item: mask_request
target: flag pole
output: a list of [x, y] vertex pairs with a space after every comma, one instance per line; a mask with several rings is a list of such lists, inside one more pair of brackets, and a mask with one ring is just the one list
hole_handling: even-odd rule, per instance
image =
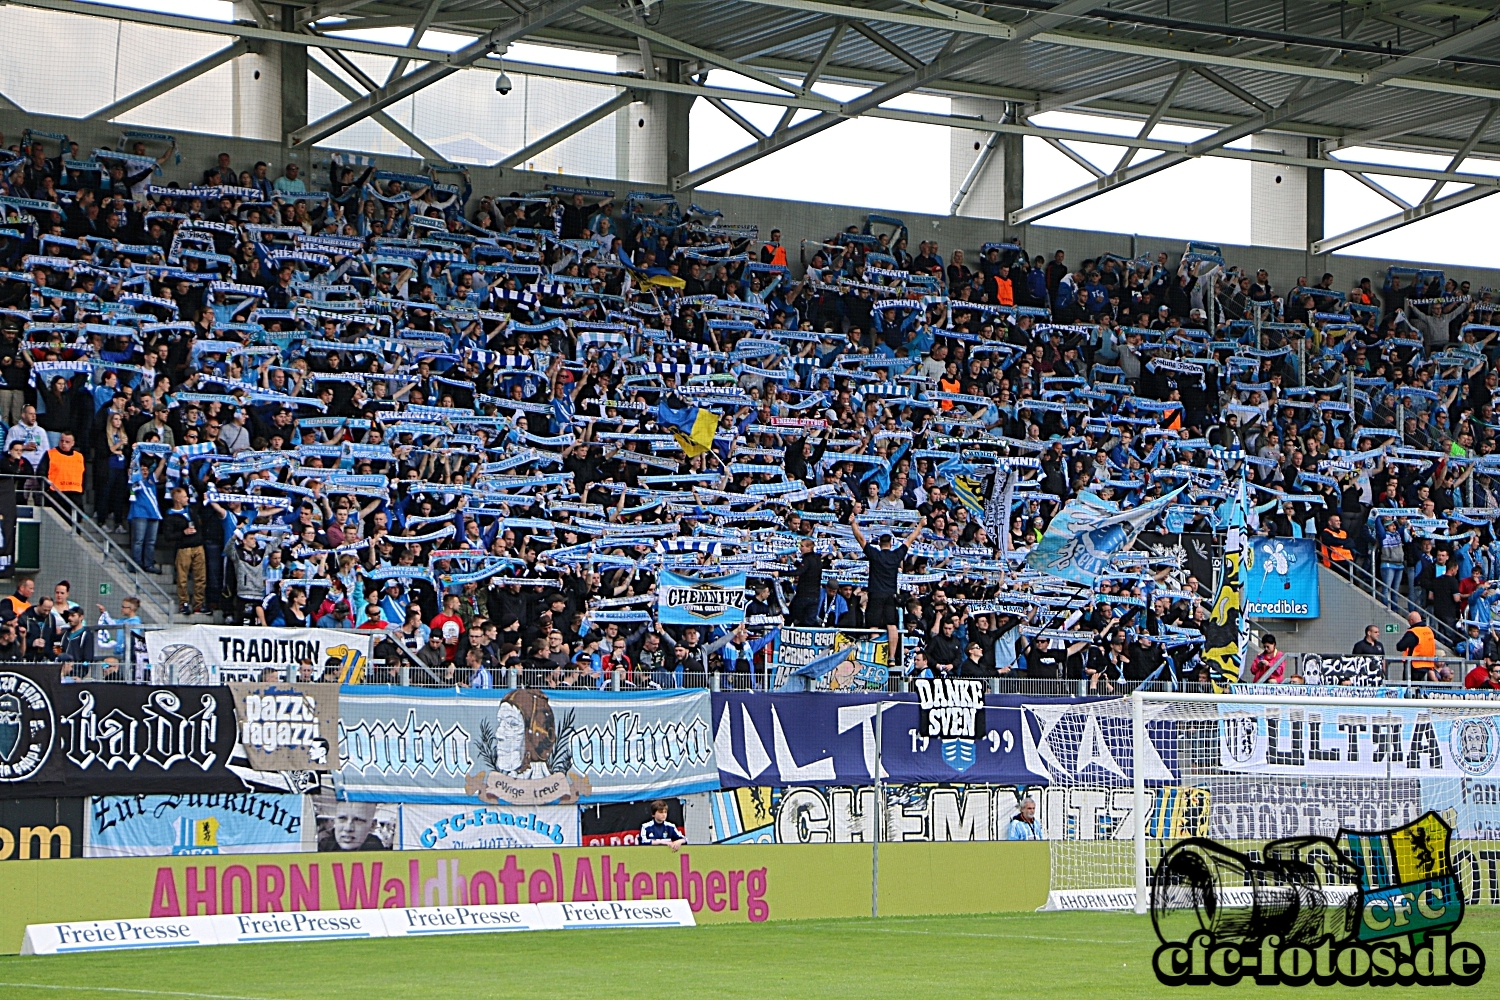
[[872, 891], [871, 904], [872, 918], [878, 918], [879, 889], [878, 884], [879, 862], [879, 845], [884, 816], [885, 802], [883, 783], [881, 779], [882, 772], [883, 702], [876, 702], [875, 739], [876, 758], [875, 767], [876, 801], [872, 840]]

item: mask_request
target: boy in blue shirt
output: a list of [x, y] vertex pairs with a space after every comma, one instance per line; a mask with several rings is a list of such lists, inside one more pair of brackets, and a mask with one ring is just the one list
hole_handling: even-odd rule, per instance
[[653, 802], [651, 808], [653, 820], [642, 826], [639, 839], [641, 845], [670, 847], [675, 853], [686, 840], [677, 827], [668, 821], [668, 804], [664, 801], [658, 800]]

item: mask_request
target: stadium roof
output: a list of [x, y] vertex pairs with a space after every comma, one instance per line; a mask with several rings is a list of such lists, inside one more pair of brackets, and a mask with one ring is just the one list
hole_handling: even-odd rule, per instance
[[[67, 0], [16, 0], [21, 4], [322, 48], [397, 56], [405, 73], [358, 95], [346, 89], [348, 104], [289, 134], [294, 145], [315, 143], [464, 67], [497, 68], [508, 43], [525, 40], [634, 55], [648, 69], [626, 74], [527, 64], [525, 73], [626, 88], [621, 95], [555, 133], [559, 141], [613, 112], [627, 95], [661, 90], [707, 100], [750, 133], [747, 147], [670, 179], [673, 189], [690, 189], [854, 116], [867, 115], [1037, 137], [1057, 147], [1096, 176], [1088, 185], [1010, 213], [1010, 224], [1026, 223], [1196, 156], [1210, 155], [1343, 170], [1378, 190], [1401, 211], [1378, 224], [1388, 229], [1494, 193], [1500, 180], [1461, 170], [1468, 157], [1500, 158], [1500, 5], [1474, 0], [1447, 2], [1254, 0], [1011, 0], [1001, 3], [925, 0], [654, 0], [335, 0], [289, 5], [247, 0], [256, 22], [229, 24]], [[471, 35], [475, 41], [453, 53], [329, 37], [330, 31], [403, 27]], [[1004, 111], [980, 119], [881, 108], [893, 97], [912, 91], [994, 99]], [[1041, 112], [1063, 109], [1142, 120], [1138, 138], [1044, 127], [1030, 121]], [[1443, 154], [1447, 168], [1434, 170], [1336, 160], [1332, 154], [1356, 145]], [[1062, 144], [1082, 140], [1165, 154], [1104, 172]], [[1312, 139], [1304, 157], [1227, 146], [1262, 130]], [[778, 105], [787, 110], [769, 135], [737, 113], [725, 101]], [[1432, 179], [1427, 195], [1413, 205], [1379, 186], [1380, 174]], [[1214, 130], [1189, 143], [1146, 139], [1159, 121]], [[731, 70], [772, 90], [760, 93], [705, 82], [711, 69]], [[818, 80], [873, 88], [841, 104], [811, 91]], [[1444, 181], [1471, 186], [1442, 195]], [[1337, 237], [1312, 249], [1333, 250]]]

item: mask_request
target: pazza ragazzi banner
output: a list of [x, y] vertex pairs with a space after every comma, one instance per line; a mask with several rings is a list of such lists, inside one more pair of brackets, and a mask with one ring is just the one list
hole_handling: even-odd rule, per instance
[[242, 791], [245, 784], [227, 766], [236, 741], [234, 706], [227, 687], [62, 684], [57, 674], [44, 668], [34, 671], [0, 670], [0, 797], [18, 798]]
[[601, 693], [523, 689], [508, 691], [455, 691], [370, 686], [344, 689], [340, 697], [339, 768], [333, 776], [340, 797], [353, 801], [534, 806], [603, 801], [625, 801], [708, 790], [718, 786], [708, 692], [656, 693]]

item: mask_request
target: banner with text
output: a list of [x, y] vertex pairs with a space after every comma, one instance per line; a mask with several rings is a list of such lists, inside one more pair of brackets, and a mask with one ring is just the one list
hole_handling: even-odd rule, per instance
[[143, 796], [103, 796], [90, 799], [84, 842], [84, 857], [290, 853], [310, 849], [304, 842], [304, 796], [246, 793]]
[[221, 687], [114, 684], [63, 684], [55, 669], [0, 670], [0, 797], [68, 797], [84, 795], [130, 795], [244, 791], [246, 785], [226, 766], [235, 745], [234, 711], [229, 689]]
[[268, 668], [275, 670], [281, 679], [297, 678], [300, 664], [306, 661], [312, 664], [314, 676], [321, 677], [327, 668], [334, 668], [341, 681], [361, 677], [369, 660], [375, 638], [372, 632], [244, 626], [195, 625], [147, 632], [146, 641], [154, 677], [164, 677], [176, 684], [218, 684], [232, 681], [259, 682]]
[[921, 706], [916, 694], [856, 694], [825, 698], [794, 694], [723, 693], [713, 695], [714, 739], [720, 782], [724, 788], [772, 785], [871, 785], [877, 778], [876, 710], [883, 717], [879, 757], [884, 777], [897, 782], [965, 781], [1030, 784], [1045, 780], [1045, 773], [1028, 769], [1022, 738], [1020, 696], [986, 696], [982, 708], [954, 706], [974, 723], [982, 720], [986, 729], [971, 736], [927, 735], [921, 725]]
[[334, 778], [342, 799], [385, 802], [535, 806], [603, 801], [623, 801], [711, 789], [718, 785], [707, 691], [630, 694], [532, 690], [459, 692], [371, 686], [345, 689], [340, 698], [339, 748], [340, 766]]
[[742, 572], [716, 577], [696, 578], [663, 569], [657, 585], [659, 623], [681, 625], [731, 625], [743, 622], [748, 598], [745, 593], [747, 574]]
[[238, 738], [255, 770], [275, 770], [330, 771], [333, 765], [330, 743], [337, 733], [339, 684], [293, 684], [267, 681], [267, 683], [230, 683], [239, 724]]
[[1312, 619], [1320, 615], [1318, 563], [1315, 539], [1309, 538], [1256, 537], [1249, 546], [1250, 555], [1242, 571], [1245, 591], [1246, 613], [1253, 617]]
[[1369, 711], [1246, 705], [1219, 705], [1222, 768], [1229, 771], [1302, 776], [1330, 776], [1487, 778], [1493, 776], [1500, 761], [1500, 715], [1446, 713], [1440, 706], [1424, 707], [1414, 704], [1383, 700], [1371, 703]]

